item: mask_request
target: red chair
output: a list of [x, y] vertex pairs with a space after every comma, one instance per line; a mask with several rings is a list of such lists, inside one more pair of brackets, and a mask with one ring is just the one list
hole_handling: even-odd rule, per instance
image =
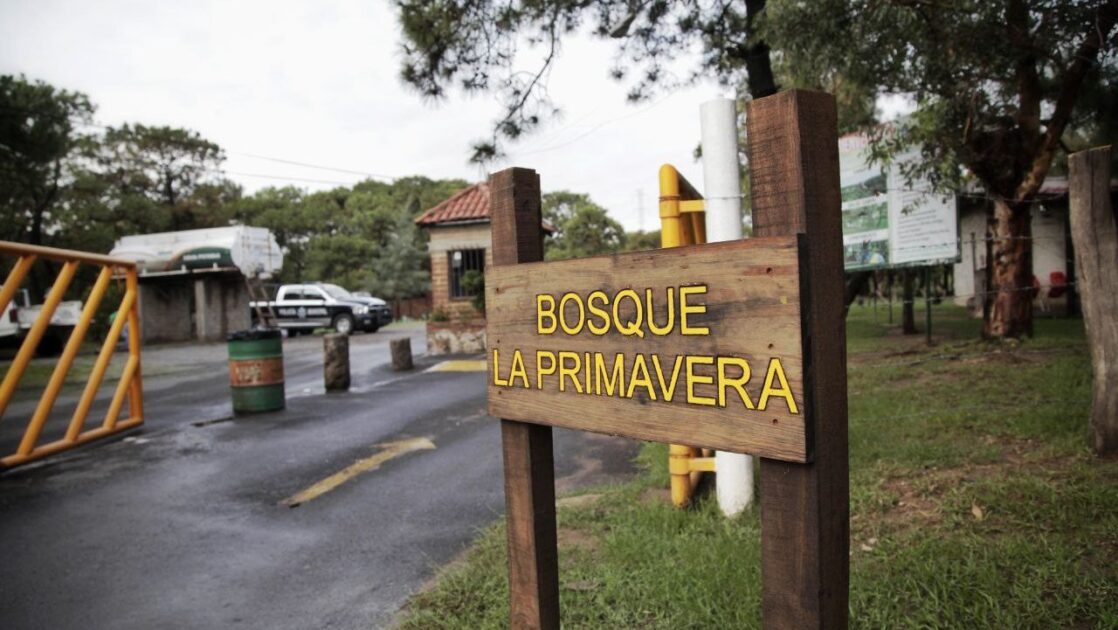
[[1066, 273], [1059, 271], [1054, 271], [1050, 273], [1048, 295], [1049, 298], [1058, 298], [1063, 296], [1067, 291], [1068, 287]]

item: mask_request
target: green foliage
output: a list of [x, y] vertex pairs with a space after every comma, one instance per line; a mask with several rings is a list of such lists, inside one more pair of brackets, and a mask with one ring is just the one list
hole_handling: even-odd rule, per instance
[[[311, 279], [337, 283], [352, 290], [366, 290], [389, 300], [421, 295], [430, 290], [429, 263], [424, 235], [413, 225], [416, 216], [468, 185], [463, 180], [434, 180], [421, 176], [405, 177], [390, 183], [367, 180], [347, 188], [311, 193], [293, 187], [266, 188], [246, 197], [237, 185], [220, 176], [224, 153], [218, 145], [189, 130], [168, 127], [124, 124], [94, 136], [77, 133], [77, 125], [90, 122], [94, 108], [85, 96], [21, 77], [0, 76], [0, 210], [5, 238], [106, 253], [120, 236], [238, 224], [270, 228], [286, 255], [278, 281], [298, 282]], [[72, 287], [74, 297], [81, 298], [93, 279], [93, 269], [82, 267]], [[40, 300], [47, 284], [32, 274], [32, 297]]]
[[56, 88], [41, 81], [30, 81], [24, 76], [1, 75], [0, 80], [0, 218], [2, 239], [42, 244], [49, 242], [48, 229], [66, 218], [67, 210], [62, 203], [70, 185], [69, 176], [72, 165], [72, 156], [85, 137], [77, 127], [90, 121], [95, 108], [86, 95]]
[[556, 230], [546, 242], [545, 256], [547, 260], [578, 258], [621, 251], [625, 248], [626, 235], [621, 225], [609, 217], [606, 210], [592, 201], [588, 195], [566, 191], [559, 191], [542, 195], [542, 218]]
[[[1118, 529], [1118, 463], [1095, 459], [1085, 447], [1091, 370], [1081, 320], [1038, 320], [1038, 338], [1017, 346], [973, 341], [980, 323], [955, 306], [936, 306], [940, 345], [929, 350], [920, 340], [903, 339], [868, 307], [854, 307], [848, 319], [850, 412], [851, 550], [850, 621], [854, 628], [1112, 628], [1118, 619], [1118, 560], [1107, 551]], [[760, 627], [760, 514], [756, 507], [734, 520], [723, 519], [712, 496], [700, 497], [692, 509], [678, 510], [669, 507], [666, 445], [646, 443], [637, 461], [646, 472], [625, 485], [579, 491], [600, 495], [559, 507], [560, 594], [564, 628]], [[412, 598], [399, 625], [403, 628], [499, 628], [508, 625], [506, 537], [503, 523], [486, 529], [462, 560], [442, 571], [433, 587]]]
[[386, 244], [377, 251], [372, 266], [373, 274], [368, 290], [379, 297], [388, 300], [401, 299], [426, 294], [430, 289], [429, 259], [426, 244], [411, 215], [407, 213], [401, 213], [392, 229], [391, 237]]
[[119, 127], [111, 127], [84, 147], [83, 163], [91, 166], [78, 176], [90, 185], [83, 192], [104, 206], [111, 217], [119, 207], [124, 210], [124, 220], [135, 225], [141, 232], [174, 231], [228, 225], [230, 220], [229, 204], [240, 196], [240, 187], [220, 177], [220, 167], [225, 155], [218, 145], [189, 130], [169, 127], [125, 124]]
[[1082, 122], [1074, 113], [1080, 95], [1094, 92], [1101, 79], [1100, 66], [1112, 66], [1118, 6], [1102, 0], [1072, 3], [1052, 0], [1009, 2], [954, 0], [933, 11], [922, 3], [883, 3], [870, 0], [827, 0], [809, 3], [773, 0], [766, 11], [766, 34], [780, 49], [787, 65], [806, 75], [839, 77], [879, 93], [911, 94], [919, 108], [909, 121], [875, 135], [876, 156], [884, 161], [909, 147], [921, 147], [924, 160], [911, 166], [910, 173], [924, 175], [943, 188], [953, 188], [959, 184], [959, 164], [966, 166], [990, 192], [1008, 199], [1029, 199], [1036, 194], [1066, 132]]
[[625, 251], [642, 251], [661, 248], [661, 234], [659, 229], [652, 231], [637, 231], [626, 234]]
[[299, 282], [307, 277], [307, 249], [310, 239], [317, 231], [320, 222], [305, 206], [306, 193], [302, 190], [290, 186], [281, 188], [270, 187], [261, 189], [252, 195], [237, 200], [232, 207], [232, 218], [236, 223], [267, 228], [273, 232], [278, 244], [284, 251], [284, 266], [277, 280], [289, 283]]
[[362, 181], [350, 188], [341, 188], [309, 194], [294, 188], [266, 188], [237, 202], [232, 216], [238, 222], [272, 229], [286, 254], [280, 281], [297, 282], [311, 279], [337, 283], [351, 290], [365, 290], [384, 299], [401, 299], [427, 293], [430, 285], [429, 261], [424, 237], [413, 221], [421, 213], [467, 185], [462, 180], [433, 180], [423, 177], [406, 177], [389, 184], [370, 180]]
[[463, 274], [461, 281], [463, 289], [472, 296], [471, 303], [477, 311], [484, 315], [486, 309], [485, 296], [485, 278], [484, 273], [472, 269]]
[[[712, 77], [732, 87], [748, 82], [754, 97], [776, 92], [769, 61], [768, 47], [753, 34], [755, 17], [763, 11], [765, 0], [727, 3], [609, 0], [578, 1], [556, 0], [521, 2], [430, 0], [396, 0], [403, 37], [401, 78], [424, 96], [439, 99], [455, 86], [468, 93], [485, 92], [495, 95], [502, 107], [502, 116], [494, 123], [492, 136], [474, 144], [473, 162], [488, 162], [501, 154], [500, 142], [518, 138], [560, 111], [547, 95], [546, 84], [550, 68], [560, 54], [562, 38], [587, 30], [595, 37], [612, 40], [617, 46], [616, 64], [608, 71], [615, 80], [630, 80], [629, 100], [642, 101], [660, 89], [669, 89]], [[680, 55], [699, 52], [699, 63], [682, 73], [672, 64]]]

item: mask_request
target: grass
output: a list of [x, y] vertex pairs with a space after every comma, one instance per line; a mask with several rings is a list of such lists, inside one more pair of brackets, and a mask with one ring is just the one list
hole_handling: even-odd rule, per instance
[[[979, 324], [962, 310], [947, 304], [934, 307], [935, 346], [927, 348], [923, 336], [905, 337], [888, 324], [884, 308], [854, 307], [848, 320], [851, 498], [851, 623], [860, 628], [1118, 628], [1118, 462], [1097, 460], [1086, 449], [1090, 370], [1081, 320], [1038, 319], [1035, 338], [1021, 343], [995, 344], [978, 340]], [[760, 526], [756, 507], [734, 520], [722, 519], [712, 496], [700, 497], [693, 507], [679, 512], [668, 505], [666, 446], [647, 443], [638, 458], [644, 473], [624, 485], [594, 489], [560, 501], [559, 522], [561, 603], [564, 628], [637, 628], [760, 627]], [[400, 628], [505, 628], [508, 614], [504, 525], [500, 522], [483, 531], [461, 560], [443, 569], [430, 588], [413, 597], [399, 619]]]

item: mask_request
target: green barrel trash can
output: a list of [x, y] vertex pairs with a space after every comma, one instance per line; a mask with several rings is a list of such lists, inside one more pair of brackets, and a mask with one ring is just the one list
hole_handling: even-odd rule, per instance
[[238, 413], [254, 413], [278, 410], [285, 408], [285, 398], [282, 341], [281, 331], [272, 329], [268, 330], [249, 330], [232, 333], [227, 337], [229, 360], [229, 367], [233, 412]]

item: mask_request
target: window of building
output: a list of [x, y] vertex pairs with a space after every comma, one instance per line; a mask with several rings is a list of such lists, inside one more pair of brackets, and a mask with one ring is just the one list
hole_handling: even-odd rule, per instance
[[474, 295], [463, 286], [463, 277], [470, 271], [477, 271], [484, 274], [485, 249], [454, 250], [448, 253], [450, 274], [449, 281], [449, 292], [451, 298], [463, 298], [470, 297]]

